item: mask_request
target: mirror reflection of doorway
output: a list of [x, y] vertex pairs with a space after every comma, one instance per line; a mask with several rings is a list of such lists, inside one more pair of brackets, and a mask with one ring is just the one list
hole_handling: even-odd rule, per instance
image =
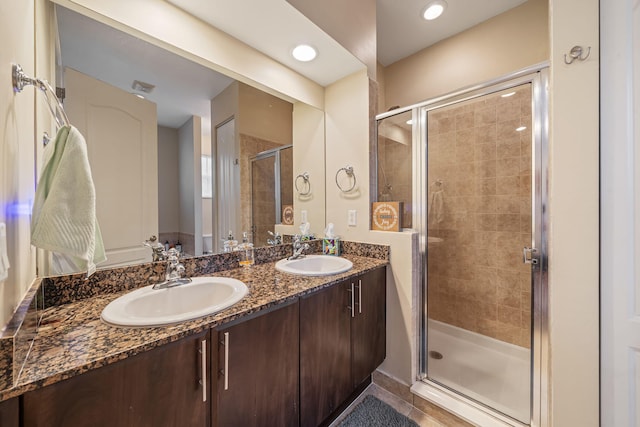
[[240, 210], [240, 202], [239, 198], [240, 188], [240, 174], [237, 162], [235, 143], [235, 119], [231, 119], [216, 128], [216, 177], [217, 199], [217, 235], [221, 238], [216, 241], [216, 252], [222, 252], [222, 240], [231, 234], [237, 238], [241, 231], [239, 228], [238, 213]]
[[261, 152], [251, 159], [251, 224], [252, 240], [255, 246], [265, 246], [269, 237], [268, 231], [273, 231], [275, 224], [282, 223], [282, 212], [284, 207], [293, 205], [293, 152], [292, 145]]

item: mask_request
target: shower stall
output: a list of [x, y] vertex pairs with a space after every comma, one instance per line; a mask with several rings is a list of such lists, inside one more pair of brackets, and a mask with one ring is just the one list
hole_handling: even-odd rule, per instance
[[293, 207], [293, 145], [289, 145], [263, 151], [250, 158], [250, 201], [251, 207], [248, 211], [251, 215], [250, 219], [251, 223], [252, 241], [256, 246], [266, 246], [269, 235], [267, 231], [273, 231], [275, 224], [282, 224], [283, 210]]
[[485, 84], [378, 116], [377, 161], [377, 201], [403, 201], [403, 225], [419, 231], [421, 258], [419, 348], [419, 378], [412, 388], [414, 392], [469, 419], [474, 419], [483, 425], [544, 425], [547, 364], [545, 206], [546, 202], [547, 78], [547, 68], [537, 67]]

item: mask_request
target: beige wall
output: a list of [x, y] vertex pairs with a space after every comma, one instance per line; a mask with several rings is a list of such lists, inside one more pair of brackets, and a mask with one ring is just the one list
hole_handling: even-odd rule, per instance
[[[294, 178], [306, 171], [309, 175], [311, 190], [310, 194], [305, 196], [294, 193], [294, 226], [278, 226], [278, 232], [292, 234], [299, 232], [303, 209], [307, 214], [307, 220], [311, 226], [311, 231], [319, 235], [324, 231], [325, 223], [325, 116], [323, 111], [297, 101], [294, 105], [293, 114], [293, 133], [294, 147], [305, 147], [301, 149], [294, 148], [293, 171]], [[298, 184], [301, 191], [306, 192], [302, 179], [298, 179]]]
[[179, 148], [178, 132], [176, 129], [160, 126], [158, 128], [158, 185], [159, 233], [178, 233], [180, 225], [179, 173]]
[[525, 3], [457, 35], [453, 36], [402, 60], [388, 66], [384, 70], [384, 99], [378, 108], [380, 112], [387, 111], [389, 107], [410, 105], [475, 84], [487, 81], [549, 59], [548, 9], [546, 0], [530, 0]]
[[178, 129], [179, 149], [179, 177], [180, 189], [179, 193], [180, 201], [180, 226], [181, 242], [185, 251], [190, 254], [201, 253], [202, 247], [202, 216], [201, 161], [200, 163], [202, 141], [201, 120], [200, 116], [193, 116]]
[[[598, 0], [550, 0], [551, 66], [550, 136], [549, 235], [549, 303], [551, 359], [551, 381], [550, 390], [552, 419], [555, 426], [599, 426], [599, 420], [599, 236], [599, 152], [599, 27]], [[591, 47], [591, 56], [587, 61], [566, 65], [563, 56], [576, 44]]]
[[[52, 59], [51, 52], [35, 54], [36, 38], [38, 46], [48, 45], [51, 30], [47, 12], [48, 4], [42, 0], [0, 2], [0, 15], [2, 22], [0, 26], [0, 38], [3, 42], [3, 47], [0, 51], [0, 79], [3, 83], [0, 87], [0, 160], [2, 173], [0, 173], [0, 222], [6, 223], [7, 233], [8, 255], [11, 266], [8, 279], [0, 284], [0, 328], [2, 330], [36, 275], [35, 252], [30, 245], [30, 204], [34, 197], [35, 157], [35, 146], [40, 153], [42, 148], [38, 146], [45, 130], [52, 134], [51, 120], [43, 96], [32, 87], [25, 88], [22, 93], [14, 94], [11, 85], [11, 63], [19, 63], [28, 75], [51, 79], [52, 73]], [[35, 21], [38, 27], [36, 32]]]
[[245, 84], [239, 82], [239, 115], [240, 119], [239, 124], [239, 133], [274, 142], [280, 145], [288, 145], [292, 143], [292, 135], [293, 107], [292, 103], [285, 101], [270, 94]]

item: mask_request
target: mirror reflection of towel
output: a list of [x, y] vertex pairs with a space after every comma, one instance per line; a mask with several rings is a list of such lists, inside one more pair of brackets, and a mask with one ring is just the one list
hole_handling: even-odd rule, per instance
[[444, 211], [443, 190], [439, 190], [432, 193], [428, 209], [428, 221], [429, 225], [436, 226], [442, 222], [444, 218]]
[[0, 283], [4, 281], [8, 278], [8, 271], [10, 267], [7, 250], [7, 249], [6, 223], [0, 223]]
[[64, 126], [59, 130], [55, 139], [45, 149], [43, 156], [43, 168], [36, 190], [33, 208], [31, 227], [31, 241], [34, 246], [53, 252], [53, 265], [56, 273], [87, 272], [88, 276], [96, 270], [96, 264], [106, 260], [102, 238], [96, 217], [95, 190], [88, 160], [86, 142], [80, 132], [73, 126]]

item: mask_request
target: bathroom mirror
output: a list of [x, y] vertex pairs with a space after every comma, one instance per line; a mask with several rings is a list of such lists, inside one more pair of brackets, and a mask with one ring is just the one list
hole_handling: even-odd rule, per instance
[[[65, 108], [71, 120], [85, 135], [98, 198], [97, 209], [109, 260], [98, 268], [118, 266], [150, 261], [152, 252], [141, 244], [152, 235], [158, 236], [161, 243], [177, 244], [179, 240], [186, 254], [195, 255], [220, 251], [229, 229], [239, 241], [244, 230], [257, 245], [266, 245], [267, 229], [273, 230], [281, 221], [283, 209], [290, 211], [298, 201], [294, 191], [294, 176], [308, 170], [305, 161], [317, 161], [317, 155], [309, 159], [291, 153], [307, 151], [304, 144], [323, 142], [323, 112], [306, 104], [278, 97], [231, 78], [57, 4], [56, 9], [60, 47], [57, 63], [57, 85], [66, 87]], [[213, 191], [212, 198], [202, 197], [202, 157], [211, 156]], [[304, 208], [314, 212], [318, 228], [324, 227], [324, 197], [307, 197]], [[140, 125], [139, 107], [155, 118], [157, 125]], [[316, 169], [312, 177], [314, 189], [323, 195], [324, 179]], [[142, 135], [153, 143], [127, 141], [131, 134]], [[104, 87], [115, 90], [119, 97], [114, 99], [103, 97]], [[110, 116], [111, 122], [96, 124], [97, 113]], [[292, 226], [278, 225], [280, 231], [295, 230]], [[95, 149], [91, 144], [100, 139], [103, 148]], [[281, 151], [277, 161], [266, 155]], [[260, 193], [259, 202], [251, 200]]]

